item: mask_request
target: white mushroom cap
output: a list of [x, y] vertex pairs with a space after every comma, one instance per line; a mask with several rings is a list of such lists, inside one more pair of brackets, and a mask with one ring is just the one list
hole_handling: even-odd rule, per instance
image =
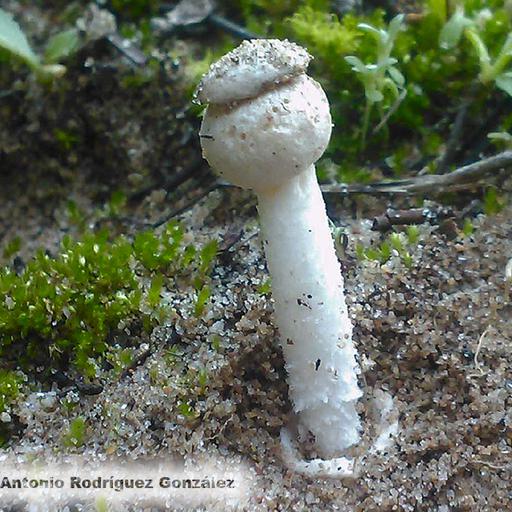
[[246, 41], [213, 64], [202, 79], [196, 91], [196, 97], [202, 103], [229, 103], [256, 96], [262, 91], [292, 78], [305, 72], [310, 61], [311, 57], [305, 49], [286, 40], [267, 39], [256, 39], [250, 41]]
[[[319, 159], [327, 147], [331, 133], [332, 125], [328, 102], [324, 92], [317, 82], [303, 73], [296, 77], [261, 93], [256, 97], [232, 104], [210, 104], [205, 113], [200, 133], [203, 155], [217, 173], [227, 180], [239, 186], [257, 191], [268, 190], [281, 185], [294, 176], [298, 175]], [[247, 80], [251, 75], [245, 74]]]

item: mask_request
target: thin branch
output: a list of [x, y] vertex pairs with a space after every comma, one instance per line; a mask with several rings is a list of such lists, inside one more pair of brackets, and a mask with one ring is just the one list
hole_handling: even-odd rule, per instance
[[373, 128], [372, 134], [378, 133], [384, 126], [390, 118], [397, 110], [406, 96], [407, 92], [406, 90], [403, 90], [398, 97], [391, 107], [386, 113], [378, 124]]
[[484, 340], [489, 330], [487, 327], [481, 335], [478, 342], [476, 350], [474, 356], [474, 363], [475, 369], [479, 370], [482, 375], [484, 372], [481, 367], [481, 365], [478, 359], [479, 354]]
[[481, 364], [478, 358], [482, 347], [483, 342], [487, 335], [489, 331], [490, 327], [487, 327], [480, 336], [477, 345], [474, 356], [474, 364], [475, 370], [479, 370], [479, 373], [472, 373], [467, 376], [468, 378], [472, 378], [484, 376], [487, 372], [482, 369]]
[[472, 83], [466, 96], [462, 101], [457, 112], [445, 150], [439, 161], [437, 168], [439, 173], [444, 173], [448, 171], [448, 167], [453, 161], [458, 151], [459, 151], [466, 123], [468, 112], [471, 105], [474, 100], [474, 97], [480, 85], [478, 81]]
[[145, 66], [147, 62], [147, 59], [145, 55], [138, 47], [131, 43], [126, 39], [122, 37], [119, 33], [115, 32], [107, 36], [106, 38], [110, 44], [137, 66]]
[[427, 193], [443, 193], [456, 188], [467, 187], [468, 184], [474, 184], [488, 174], [512, 166], [512, 149], [461, 167], [448, 174], [426, 175], [408, 179], [386, 182], [378, 182], [370, 184], [343, 184], [321, 185], [322, 193], [330, 193], [346, 195], [355, 194], [368, 194], [372, 195], [389, 194], [400, 194], [409, 195]]

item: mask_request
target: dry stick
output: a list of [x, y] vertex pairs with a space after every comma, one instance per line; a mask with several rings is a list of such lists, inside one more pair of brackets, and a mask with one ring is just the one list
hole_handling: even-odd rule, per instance
[[491, 463], [490, 462], [474, 458], [471, 462], [478, 464], [485, 465], [492, 469], [499, 470], [506, 470], [511, 468], [512, 466], [511, 464], [498, 465]]
[[484, 330], [484, 331], [480, 337], [477, 346], [474, 357], [474, 363], [475, 369], [477, 369], [483, 374], [484, 372], [481, 367], [478, 357], [482, 346], [482, 344], [489, 330], [489, 327]]
[[[138, 367], [144, 364], [147, 359], [154, 353], [155, 349], [160, 348], [155, 346], [151, 344], [148, 344], [148, 348], [139, 353], [126, 368], [124, 368], [119, 377], [118, 380], [119, 382], [129, 375]], [[181, 337], [178, 333], [174, 327], [173, 327], [169, 338], [165, 340], [165, 345], [175, 345], [181, 341]]]
[[164, 224], [173, 218], [185, 212], [191, 208], [211, 192], [217, 188], [217, 184], [215, 182], [214, 184], [206, 188], [190, 201], [182, 207], [176, 209], [172, 211], [168, 214], [153, 223], [147, 223], [146, 225], [153, 228], [156, 228]]
[[479, 82], [473, 82], [470, 88], [467, 96], [463, 99], [458, 111], [454, 122], [451, 131], [444, 153], [441, 157], [437, 167], [438, 172], [442, 174], [448, 171], [448, 167], [452, 162], [460, 146], [461, 141], [469, 108], [479, 87]]
[[475, 369], [479, 371], [480, 375], [473, 373], [468, 375], [468, 378], [480, 377], [484, 375], [485, 375], [486, 372], [481, 368], [481, 365], [478, 359], [479, 354], [484, 340], [487, 335], [490, 328], [488, 326], [484, 331], [479, 338], [477, 346], [475, 351], [474, 358], [474, 365]]
[[136, 46], [131, 43], [126, 39], [122, 37], [119, 33], [115, 32], [106, 37], [107, 41], [112, 45], [120, 52], [131, 61], [138, 66], [145, 66], [147, 62], [147, 59], [144, 53]]
[[163, 188], [168, 192], [169, 192], [181, 185], [195, 174], [200, 172], [202, 164], [202, 159], [198, 157], [189, 164], [181, 169], [176, 171], [168, 178], [164, 180], [158, 180], [145, 187], [134, 192], [129, 197], [129, 201], [139, 201], [154, 190], [158, 188]]
[[375, 127], [372, 131], [372, 135], [378, 133], [386, 124], [390, 118], [397, 110], [400, 105], [405, 98], [407, 93], [405, 89], [400, 94], [391, 107], [382, 118], [380, 122]]
[[442, 193], [447, 192], [448, 188], [452, 190], [479, 180], [489, 173], [512, 166], [512, 151], [509, 150], [462, 167], [446, 175], [427, 175], [403, 180], [388, 182], [379, 182], [367, 185], [357, 184], [341, 184], [325, 185], [321, 187], [323, 193], [331, 193], [347, 195], [352, 194], [368, 194], [372, 195], [387, 194], [417, 194], [433, 192]]

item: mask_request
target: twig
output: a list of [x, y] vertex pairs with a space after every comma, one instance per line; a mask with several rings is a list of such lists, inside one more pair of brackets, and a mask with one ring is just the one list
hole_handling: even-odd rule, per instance
[[211, 192], [217, 188], [217, 184], [215, 182], [214, 184], [206, 188], [189, 202], [182, 207], [174, 210], [169, 213], [155, 222], [153, 223], [148, 223], [148, 227], [156, 228], [164, 224], [173, 218], [183, 213], [188, 210], [196, 204]]
[[512, 464], [497, 465], [483, 460], [477, 459], [473, 459], [471, 462], [488, 466], [489, 468], [497, 470], [506, 470], [512, 468]]
[[401, 210], [388, 209], [384, 214], [374, 218], [371, 230], [385, 232], [391, 230], [396, 225], [409, 225], [420, 224], [428, 222], [434, 225], [442, 220], [455, 217], [454, 211], [450, 208], [443, 207], [439, 207]]
[[449, 166], [452, 162], [457, 152], [460, 148], [461, 141], [469, 108], [479, 87], [479, 82], [473, 82], [466, 97], [462, 101], [461, 105], [460, 105], [454, 122], [451, 131], [445, 150], [437, 166], [438, 173], [443, 173], [447, 172]]
[[204, 161], [199, 157], [194, 159], [191, 163], [173, 173], [166, 179], [160, 179], [132, 193], [129, 197], [129, 201], [139, 201], [154, 190], [158, 188], [162, 188], [166, 190], [168, 194], [181, 185], [190, 178], [201, 171], [201, 168]]
[[215, 26], [219, 28], [233, 36], [242, 39], [255, 39], [263, 37], [250, 31], [243, 27], [221, 16], [214, 14], [210, 14], [206, 19], [206, 21]]
[[115, 33], [109, 34], [106, 38], [110, 44], [111, 44], [121, 53], [131, 61], [138, 66], [146, 66], [147, 59], [143, 52], [129, 41], [125, 39], [119, 34], [116, 31]]
[[386, 113], [378, 124], [373, 128], [372, 134], [376, 134], [382, 129], [389, 119], [397, 110], [400, 105], [405, 98], [408, 91], [403, 90], [398, 97], [391, 107]]
[[478, 362], [478, 358], [482, 345], [482, 344], [488, 332], [489, 328], [489, 327], [484, 330], [484, 331], [480, 337], [477, 346], [474, 357], [474, 363], [475, 369], [478, 369], [482, 374], [484, 373], [482, 369], [481, 368], [479, 360]]
[[119, 381], [123, 379], [136, 369], [139, 366], [143, 365], [148, 358], [152, 353], [153, 351], [151, 346], [148, 346], [148, 348], [139, 353], [131, 362], [126, 368], [124, 368], [119, 377]]
[[473, 184], [489, 173], [512, 166], [512, 151], [509, 150], [462, 167], [448, 174], [428, 175], [402, 180], [387, 182], [379, 182], [367, 185], [359, 184], [337, 184], [321, 186], [322, 192], [346, 195], [355, 194], [368, 194], [372, 195], [389, 194], [402, 194], [407, 195], [427, 193], [444, 193], [455, 188], [460, 188], [469, 184]]
[[484, 331], [479, 338], [477, 346], [475, 351], [474, 358], [474, 366], [476, 371], [477, 369], [480, 373], [480, 375], [473, 373], [468, 375], [468, 378], [472, 378], [482, 376], [486, 373], [481, 367], [481, 365], [478, 359], [479, 354], [484, 340], [489, 330], [488, 326]]

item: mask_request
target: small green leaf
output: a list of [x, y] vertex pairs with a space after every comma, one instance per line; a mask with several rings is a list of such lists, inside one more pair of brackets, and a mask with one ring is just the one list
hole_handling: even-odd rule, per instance
[[77, 417], [70, 423], [69, 432], [65, 434], [64, 439], [64, 445], [72, 447], [78, 447], [84, 445], [87, 426], [84, 417]]
[[9, 259], [17, 253], [18, 253], [21, 247], [21, 241], [20, 237], [15, 237], [7, 244], [3, 252], [3, 256], [5, 259]]
[[205, 388], [207, 384], [209, 379], [208, 375], [208, 371], [204, 368], [198, 372], [198, 381], [199, 387], [204, 389]]
[[398, 34], [402, 27], [402, 25], [404, 18], [404, 14], [399, 14], [396, 16], [390, 21], [387, 33], [388, 35], [389, 40], [394, 40]]
[[358, 58], [355, 56], [347, 56], [344, 58], [346, 62], [352, 66], [354, 71], [363, 73], [367, 71], [366, 65]]
[[360, 29], [368, 33], [378, 40], [381, 40], [382, 36], [384, 32], [366, 23], [360, 23], [356, 26]]
[[158, 274], [152, 279], [148, 295], [148, 303], [150, 307], [155, 308], [160, 302], [160, 296], [163, 286], [164, 281], [164, 277], [162, 274]]
[[208, 301], [211, 295], [211, 289], [206, 285], [200, 289], [195, 305], [194, 312], [195, 316], [197, 317], [201, 316]]
[[124, 192], [120, 190], [115, 190], [111, 195], [108, 205], [110, 215], [115, 216], [119, 215], [122, 210], [126, 204], [127, 198]]
[[400, 87], [403, 87], [405, 83], [405, 79], [403, 75], [396, 67], [392, 66], [388, 68], [388, 70], [389, 74], [394, 82]]
[[484, 206], [484, 213], [487, 215], [494, 215], [498, 213], [503, 209], [504, 205], [503, 201], [495, 187], [491, 187], [486, 190], [483, 198]]
[[402, 254], [402, 260], [405, 266], [410, 269], [411, 268], [412, 268], [413, 263], [413, 259], [410, 253], [406, 251], [406, 252]]
[[33, 68], [37, 68], [40, 64], [39, 58], [36, 55], [31, 48], [25, 35], [18, 24], [13, 18], [11, 14], [0, 8], [0, 46], [14, 55], [23, 60], [30, 66]]
[[379, 91], [375, 89], [369, 89], [365, 91], [366, 96], [370, 102], [375, 103], [382, 101], [384, 97], [382, 93]]
[[393, 249], [400, 253], [402, 252], [404, 248], [400, 234], [396, 233], [392, 233], [390, 236], [390, 242]]
[[271, 291], [271, 282], [270, 278], [269, 278], [259, 285], [257, 290], [259, 294], [264, 295], [269, 294]]
[[453, 15], [443, 27], [440, 33], [439, 42], [440, 47], [445, 50], [452, 49], [457, 46], [462, 36], [464, 29], [472, 22], [467, 18], [465, 16], [462, 8], [457, 8]]
[[471, 236], [473, 234], [474, 230], [474, 226], [472, 222], [469, 218], [465, 218], [462, 230], [464, 235], [467, 237]]
[[216, 240], [211, 240], [201, 249], [200, 254], [200, 260], [199, 271], [204, 274], [208, 272], [213, 261], [217, 254], [218, 250], [218, 244]]
[[406, 233], [409, 244], [415, 246], [419, 242], [420, 236], [419, 228], [415, 225], [407, 226]]
[[189, 403], [184, 402], [180, 403], [178, 407], [178, 411], [185, 417], [191, 419], [196, 418], [200, 415], [199, 414]]
[[46, 63], [56, 63], [74, 53], [79, 45], [79, 40], [78, 31], [75, 29], [71, 29], [59, 33], [53, 36], [49, 41], [46, 48], [44, 59]]
[[512, 72], [506, 72], [498, 76], [495, 80], [496, 86], [505, 92], [509, 95], [512, 96]]

